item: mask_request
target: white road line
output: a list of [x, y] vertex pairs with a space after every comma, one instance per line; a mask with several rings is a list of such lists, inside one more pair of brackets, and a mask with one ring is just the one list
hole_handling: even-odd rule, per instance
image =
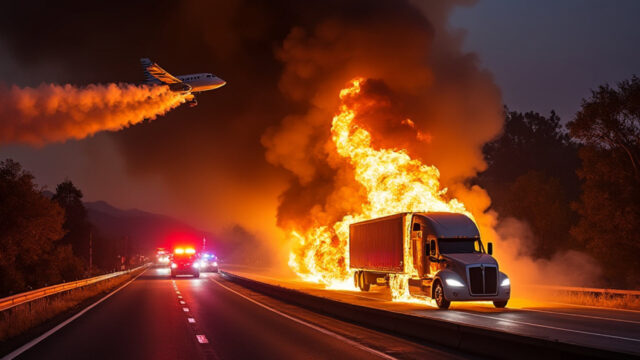
[[583, 334], [610, 338], [629, 341], [640, 342], [640, 339], [636, 339], [612, 335], [596, 333], [585, 331], [570, 329], [562, 328], [546, 325], [532, 323], [520, 321], [489, 316], [472, 313], [468, 312], [464, 312], [464, 314], [485, 318], [493, 319], [499, 321], [504, 321], [519, 324], [550, 329], [563, 331]]
[[208, 344], [209, 342], [205, 335], [196, 335], [196, 337], [199, 343], [204, 344]]
[[179, 294], [178, 299], [182, 299], [182, 295], [181, 297]]
[[395, 360], [396, 358], [374, 349], [368, 347], [350, 339], [321, 327], [315, 325], [281, 312], [257, 301], [238, 292], [209, 277], [210, 280], [229, 291], [253, 303], [288, 319], [308, 327], [342, 341], [362, 350], [373, 354], [382, 358]]
[[65, 326], [81, 316], [88, 311], [99, 304], [107, 299], [134, 281], [148, 270], [145, 270], [134, 278], [115, 290], [111, 292], [105, 296], [73, 316], [36, 338], [5, 356], [1, 360], [6, 360], [13, 359], [34, 346], [40, 342], [53, 334]]
[[521, 310], [535, 312], [554, 314], [569, 316], [588, 318], [612, 321], [629, 323], [636, 324], [640, 324], [640, 321], [635, 321], [622, 319], [605, 317], [589, 315], [579, 314], [568, 313], [549, 310], [541, 310], [535, 309], [524, 308], [516, 310]]
[[186, 305], [185, 301], [180, 301], [180, 304], [184, 305], [185, 303]]
[[183, 311], [185, 312], [189, 312], [189, 309], [187, 307], [183, 307]]
[[189, 324], [190, 323], [195, 323], [195, 319], [190, 317], [188, 319]]

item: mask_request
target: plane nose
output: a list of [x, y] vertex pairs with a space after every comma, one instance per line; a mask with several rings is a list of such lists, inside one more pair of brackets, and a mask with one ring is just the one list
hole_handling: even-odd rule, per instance
[[219, 87], [226, 85], [226, 81], [225, 81], [222, 79], [218, 77], [215, 77], [216, 85]]

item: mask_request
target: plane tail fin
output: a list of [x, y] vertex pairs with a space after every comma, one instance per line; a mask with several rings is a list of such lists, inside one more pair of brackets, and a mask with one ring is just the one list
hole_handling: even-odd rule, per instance
[[182, 80], [175, 77], [162, 68], [156, 63], [153, 63], [150, 59], [146, 58], [141, 58], [140, 61], [143, 68], [144, 75], [146, 84], [152, 85], [159, 84], [169, 84], [182, 83]]
[[161, 84], [162, 82], [155, 77], [149, 72], [149, 67], [153, 66], [153, 62], [148, 58], [141, 58], [140, 60], [143, 70], [145, 83], [151, 85]]

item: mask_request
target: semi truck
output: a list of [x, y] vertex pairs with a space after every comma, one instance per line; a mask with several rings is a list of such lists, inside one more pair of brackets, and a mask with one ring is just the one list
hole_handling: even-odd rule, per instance
[[440, 212], [407, 212], [350, 224], [349, 235], [349, 253], [350, 267], [354, 271], [354, 285], [362, 291], [369, 291], [371, 285], [389, 286], [391, 276], [401, 275], [408, 276], [410, 293], [419, 292], [434, 299], [439, 308], [447, 309], [452, 301], [492, 301], [495, 307], [504, 308], [509, 300], [511, 287], [509, 277], [500, 271], [498, 263], [493, 256], [493, 245], [490, 241], [485, 248], [481, 240], [479, 231], [473, 220], [463, 214]]

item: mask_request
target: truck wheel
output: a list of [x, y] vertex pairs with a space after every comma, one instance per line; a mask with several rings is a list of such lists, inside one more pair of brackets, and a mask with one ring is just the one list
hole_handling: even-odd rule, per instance
[[200, 272], [198, 272], [194, 274], [194, 278], [199, 278], [200, 276]]
[[505, 308], [507, 304], [508, 300], [506, 301], [494, 301], [493, 303], [496, 308]]
[[359, 271], [355, 271], [354, 274], [353, 281], [354, 279], [354, 285], [356, 288], [360, 288], [359, 281]]
[[172, 272], [170, 276], [172, 278], [176, 278], [176, 274]]
[[446, 300], [444, 294], [444, 290], [441, 282], [437, 281], [433, 292], [433, 296], [436, 302], [437, 306], [441, 309], [448, 309], [450, 305], [450, 301]]
[[360, 274], [359, 278], [360, 288], [361, 291], [368, 292], [370, 289], [370, 285], [366, 280], [366, 275], [364, 271], [361, 271]]

